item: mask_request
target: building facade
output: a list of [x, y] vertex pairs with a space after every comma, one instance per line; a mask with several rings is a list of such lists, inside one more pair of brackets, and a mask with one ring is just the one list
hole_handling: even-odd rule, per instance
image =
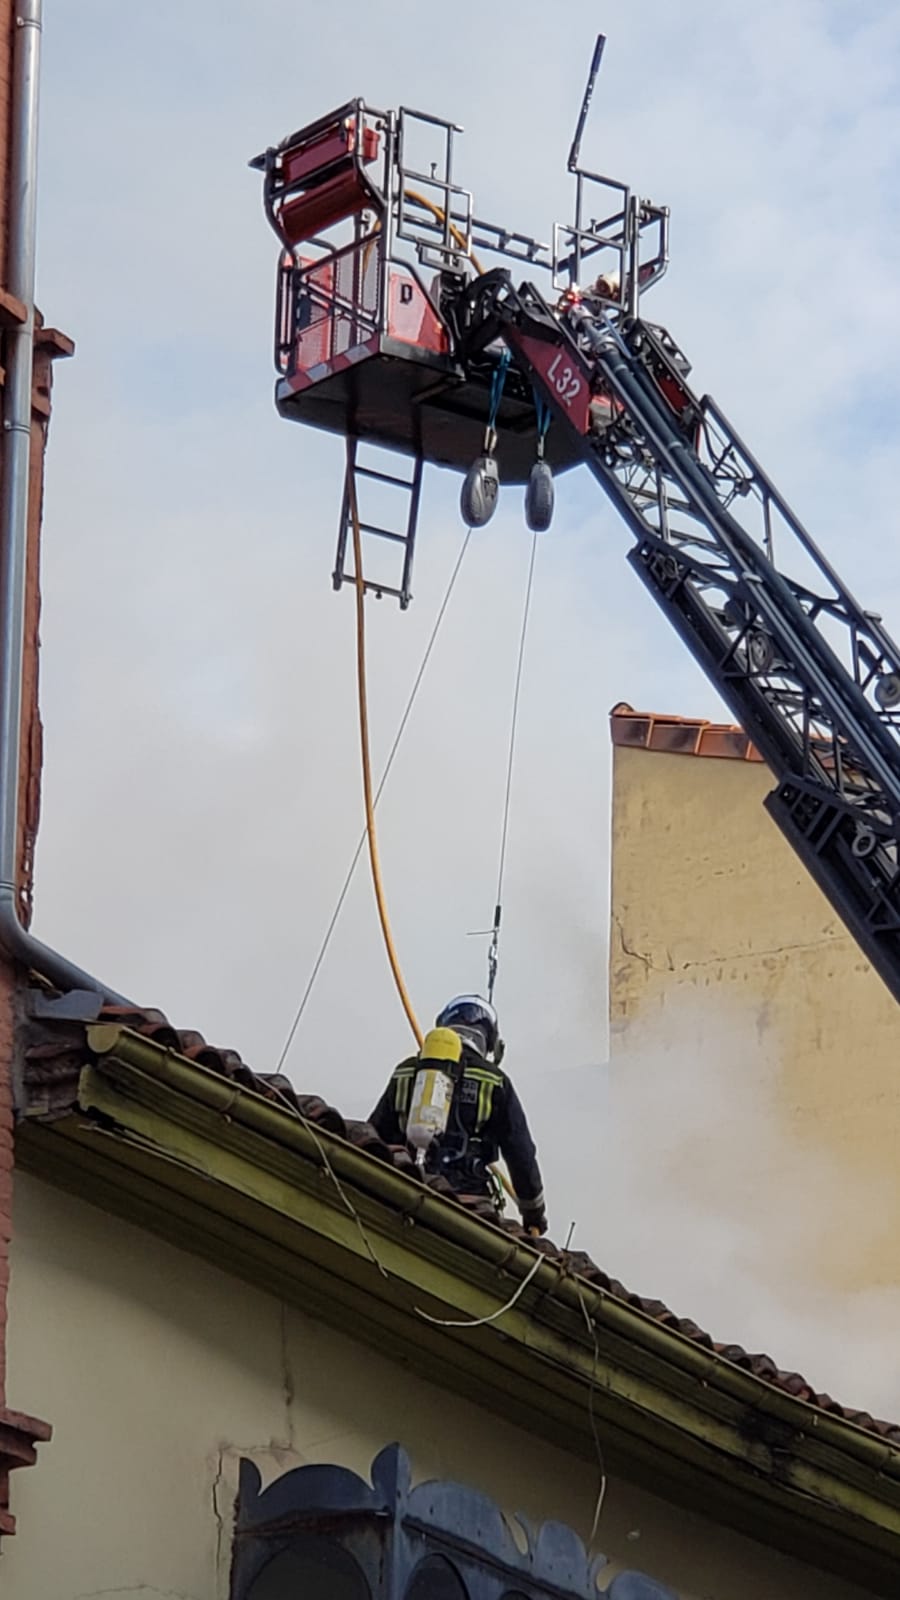
[[610, 1006], [612, 1058], [651, 1040], [654, 1060], [685, 1049], [713, 1053], [724, 1085], [733, 1074], [736, 1101], [749, 1074], [765, 1089], [767, 1113], [784, 1137], [771, 1145], [779, 1160], [792, 1148], [818, 1158], [831, 1177], [823, 1187], [820, 1241], [808, 1265], [828, 1287], [842, 1291], [894, 1287], [900, 1280], [895, 1243], [900, 1225], [900, 1176], [896, 1159], [900, 1130], [896, 1003], [762, 806], [774, 780], [740, 729], [686, 718], [643, 714], [621, 705], [611, 715], [613, 757]]
[[[537, 1600], [797, 1600], [850, 1600], [895, 1594], [900, 1545], [900, 1427], [841, 1405], [768, 1357], [717, 1342], [694, 1323], [630, 1292], [587, 1257], [527, 1236], [483, 1201], [454, 1198], [419, 1180], [408, 1155], [327, 1105], [151, 1013], [115, 1004], [60, 957], [37, 970], [0, 954], [0, 1584], [10, 1600], [180, 1596], [184, 1600]], [[73, 349], [64, 335], [38, 325], [32, 402], [21, 739], [13, 893], [21, 926], [28, 927], [41, 765], [38, 671], [40, 513], [52, 359]], [[0, 259], [7, 284], [16, 96], [13, 64], [26, 8], [0, 2]], [[626, 917], [620, 990], [626, 1010], [631, 947], [655, 986], [657, 947]], [[28, 323], [29, 308], [0, 284], [0, 342]], [[664, 958], [677, 970], [673, 927]]]
[[[900, 1541], [900, 1429], [848, 1411], [766, 1358], [721, 1345], [662, 1305], [630, 1294], [586, 1257], [528, 1239], [520, 1228], [424, 1186], [404, 1151], [382, 1145], [372, 1131], [190, 1034], [177, 1034], [158, 1013], [120, 1012], [32, 989], [18, 1130], [9, 1368], [16, 1394], [54, 1425], [37, 1467], [14, 1481], [18, 1532], [2, 1551], [3, 1592], [19, 1600], [76, 1600], [88, 1594], [175, 1594], [195, 1600], [293, 1600], [298, 1593], [373, 1600], [383, 1595], [593, 1600], [758, 1600], [846, 1600], [894, 1592]], [[503, 1519], [525, 1517], [514, 1537]]]

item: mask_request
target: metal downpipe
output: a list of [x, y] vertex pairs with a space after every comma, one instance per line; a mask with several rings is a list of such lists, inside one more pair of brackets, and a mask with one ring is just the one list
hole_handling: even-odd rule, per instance
[[7, 370], [3, 401], [3, 456], [0, 477], [0, 952], [38, 973], [63, 990], [93, 989], [115, 1004], [124, 998], [35, 938], [20, 924], [17, 901], [18, 809], [21, 762], [21, 730], [32, 413], [38, 118], [42, 0], [19, 0], [16, 7], [12, 83], [12, 129], [10, 170], [7, 287], [26, 307], [26, 319], [7, 333]]

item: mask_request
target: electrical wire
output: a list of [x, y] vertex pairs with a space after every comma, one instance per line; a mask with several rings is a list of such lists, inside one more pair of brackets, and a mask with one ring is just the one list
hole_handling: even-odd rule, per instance
[[365, 586], [362, 563], [361, 529], [352, 456], [352, 443], [348, 437], [347, 444], [348, 469], [347, 474], [348, 504], [353, 538], [356, 608], [358, 706], [367, 838], [374, 892], [385, 947], [397, 991], [418, 1047], [422, 1045], [423, 1035], [406, 987], [393, 939], [382, 878], [375, 822], [369, 734], [365, 639]]
[[[377, 807], [395, 759], [456, 583], [471, 537], [472, 529], [467, 529], [414, 681], [374, 797], [373, 810]], [[328, 949], [351, 884], [359, 859], [367, 840], [367, 830], [364, 826], [361, 833], [334, 910], [277, 1063], [276, 1071], [281, 1071], [289, 1053]]]
[[488, 958], [488, 1001], [492, 1002], [497, 973], [503, 887], [508, 840], [513, 772], [525, 647], [532, 595], [538, 535], [533, 533], [518, 653], [511, 722], [502, 826], [494, 920]]
[[267, 1088], [276, 1095], [282, 1104], [310, 1135], [320, 1156], [323, 1167], [334, 1186], [342, 1203], [356, 1226], [367, 1254], [383, 1278], [388, 1279], [390, 1275], [380, 1260], [370, 1240], [360, 1217], [339, 1180], [315, 1125], [288, 1097], [278, 1085], [269, 1081]]
[[597, 1369], [599, 1362], [599, 1342], [595, 1323], [591, 1319], [584, 1300], [582, 1289], [577, 1277], [573, 1278], [588, 1333], [592, 1340], [593, 1350], [593, 1357], [588, 1398], [588, 1410], [594, 1444], [597, 1457], [600, 1479], [599, 1486], [591, 1528], [587, 1543], [588, 1550], [593, 1543], [597, 1533], [607, 1488], [607, 1479], [604, 1456], [594, 1409], [594, 1398], [596, 1387]]
[[450, 1320], [436, 1318], [418, 1307], [413, 1308], [418, 1316], [432, 1325], [445, 1328], [476, 1328], [495, 1322], [515, 1305], [530, 1283], [545, 1260], [544, 1254], [538, 1252], [531, 1268], [510, 1299], [494, 1313], [478, 1319]]

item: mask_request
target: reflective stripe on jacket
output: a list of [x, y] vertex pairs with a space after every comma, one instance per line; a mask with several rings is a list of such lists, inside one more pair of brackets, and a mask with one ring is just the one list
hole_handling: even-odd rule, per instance
[[[543, 1202], [541, 1177], [535, 1147], [521, 1103], [507, 1074], [465, 1045], [461, 1061], [462, 1071], [456, 1082], [446, 1132], [436, 1139], [428, 1154], [427, 1169], [441, 1172], [458, 1189], [481, 1193], [488, 1188], [487, 1169], [502, 1153], [518, 1200], [527, 1208], [539, 1208]], [[387, 1143], [403, 1144], [414, 1081], [420, 1065], [417, 1056], [400, 1062], [368, 1121]]]

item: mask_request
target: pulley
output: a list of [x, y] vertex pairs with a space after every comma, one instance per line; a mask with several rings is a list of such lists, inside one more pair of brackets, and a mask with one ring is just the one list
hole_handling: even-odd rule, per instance
[[496, 507], [499, 491], [499, 474], [496, 460], [492, 454], [486, 453], [478, 457], [469, 469], [463, 481], [460, 496], [460, 509], [463, 520], [467, 526], [478, 528], [485, 526], [492, 516]]
[[554, 506], [555, 494], [552, 470], [544, 458], [545, 442], [551, 419], [551, 413], [548, 405], [535, 390], [534, 401], [537, 424], [537, 460], [532, 468], [526, 488], [525, 501], [525, 517], [528, 528], [534, 533], [545, 533], [551, 525]]
[[855, 858], [861, 860], [867, 859], [876, 851], [878, 844], [878, 836], [872, 829], [864, 824], [858, 824], [851, 846], [852, 853]]
[[900, 673], [890, 672], [882, 675], [876, 682], [874, 692], [876, 701], [882, 710], [895, 710], [900, 704]]
[[543, 533], [549, 529], [552, 519], [555, 495], [552, 471], [546, 461], [539, 459], [532, 468], [526, 488], [525, 501], [525, 517], [528, 530], [537, 533]]
[[760, 628], [750, 628], [747, 633], [746, 645], [748, 666], [753, 673], [763, 675], [771, 670], [775, 656], [774, 642], [766, 631]]
[[497, 444], [496, 423], [511, 356], [509, 350], [503, 350], [492, 375], [488, 420], [481, 454], [469, 469], [464, 479], [460, 496], [460, 509], [463, 520], [470, 528], [485, 526], [496, 508], [499, 491], [499, 472], [494, 452]]

